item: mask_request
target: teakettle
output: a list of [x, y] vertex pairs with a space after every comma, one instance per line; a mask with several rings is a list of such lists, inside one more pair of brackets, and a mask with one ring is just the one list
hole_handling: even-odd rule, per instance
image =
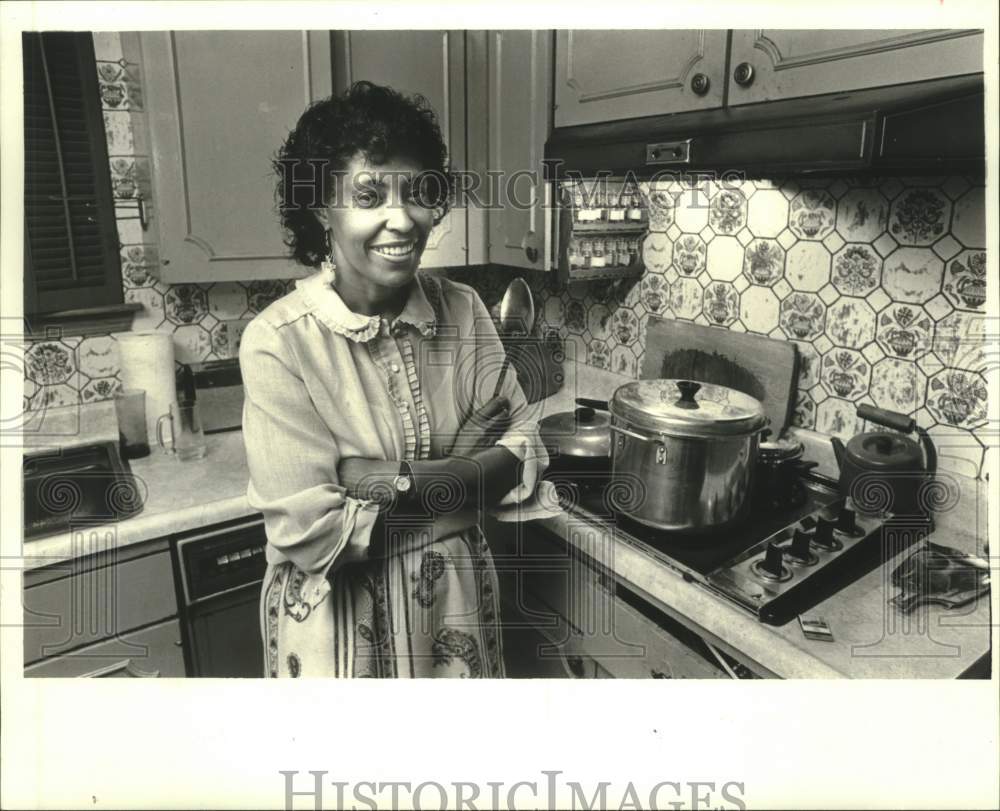
[[[925, 430], [916, 425], [915, 420], [902, 414], [866, 405], [858, 405], [856, 415], [870, 422], [902, 433], [868, 432], [854, 436], [845, 446], [837, 437], [832, 442], [840, 470], [839, 485], [841, 494], [850, 497], [860, 511], [887, 511], [899, 516], [911, 516], [925, 519], [930, 518], [932, 498], [927, 486], [936, 473], [937, 455], [933, 443]], [[920, 438], [920, 444], [904, 435], [915, 432]]]

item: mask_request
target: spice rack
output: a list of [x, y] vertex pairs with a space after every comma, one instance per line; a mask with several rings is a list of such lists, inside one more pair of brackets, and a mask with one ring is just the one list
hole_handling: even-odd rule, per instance
[[558, 270], [561, 280], [565, 282], [635, 278], [643, 274], [642, 242], [648, 230], [648, 216], [644, 199], [637, 186], [623, 180], [602, 179], [561, 180], [558, 187], [559, 213], [559, 255]]

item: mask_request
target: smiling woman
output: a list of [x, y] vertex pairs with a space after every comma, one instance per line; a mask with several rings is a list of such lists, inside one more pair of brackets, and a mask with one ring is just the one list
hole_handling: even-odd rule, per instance
[[496, 575], [478, 517], [534, 498], [537, 480], [548, 461], [515, 375], [507, 374], [499, 397], [483, 399], [496, 385], [503, 349], [484, 305], [472, 288], [417, 272], [429, 233], [447, 210], [448, 173], [446, 150], [434, 114], [420, 97], [409, 99], [390, 89], [361, 81], [343, 95], [314, 104], [303, 115], [276, 159], [281, 216], [294, 259], [319, 270], [257, 316], [244, 333], [239, 357], [245, 386], [244, 435], [250, 472], [248, 501], [264, 515], [268, 544], [261, 613], [268, 676], [503, 677]]

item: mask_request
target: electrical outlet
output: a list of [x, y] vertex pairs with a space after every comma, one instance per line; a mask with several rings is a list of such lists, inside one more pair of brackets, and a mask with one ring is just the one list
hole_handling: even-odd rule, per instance
[[226, 335], [228, 346], [228, 357], [233, 358], [238, 357], [239, 350], [243, 333], [250, 322], [250, 319], [234, 319], [222, 322], [226, 328]]

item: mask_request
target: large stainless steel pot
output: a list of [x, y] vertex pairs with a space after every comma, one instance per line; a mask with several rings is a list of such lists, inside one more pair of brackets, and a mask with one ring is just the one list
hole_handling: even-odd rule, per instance
[[750, 491], [761, 433], [767, 423], [760, 401], [728, 387], [683, 380], [662, 379], [630, 382], [617, 389], [610, 403], [612, 434], [613, 504], [624, 514], [648, 526], [671, 531], [696, 532], [716, 529], [740, 519]]

